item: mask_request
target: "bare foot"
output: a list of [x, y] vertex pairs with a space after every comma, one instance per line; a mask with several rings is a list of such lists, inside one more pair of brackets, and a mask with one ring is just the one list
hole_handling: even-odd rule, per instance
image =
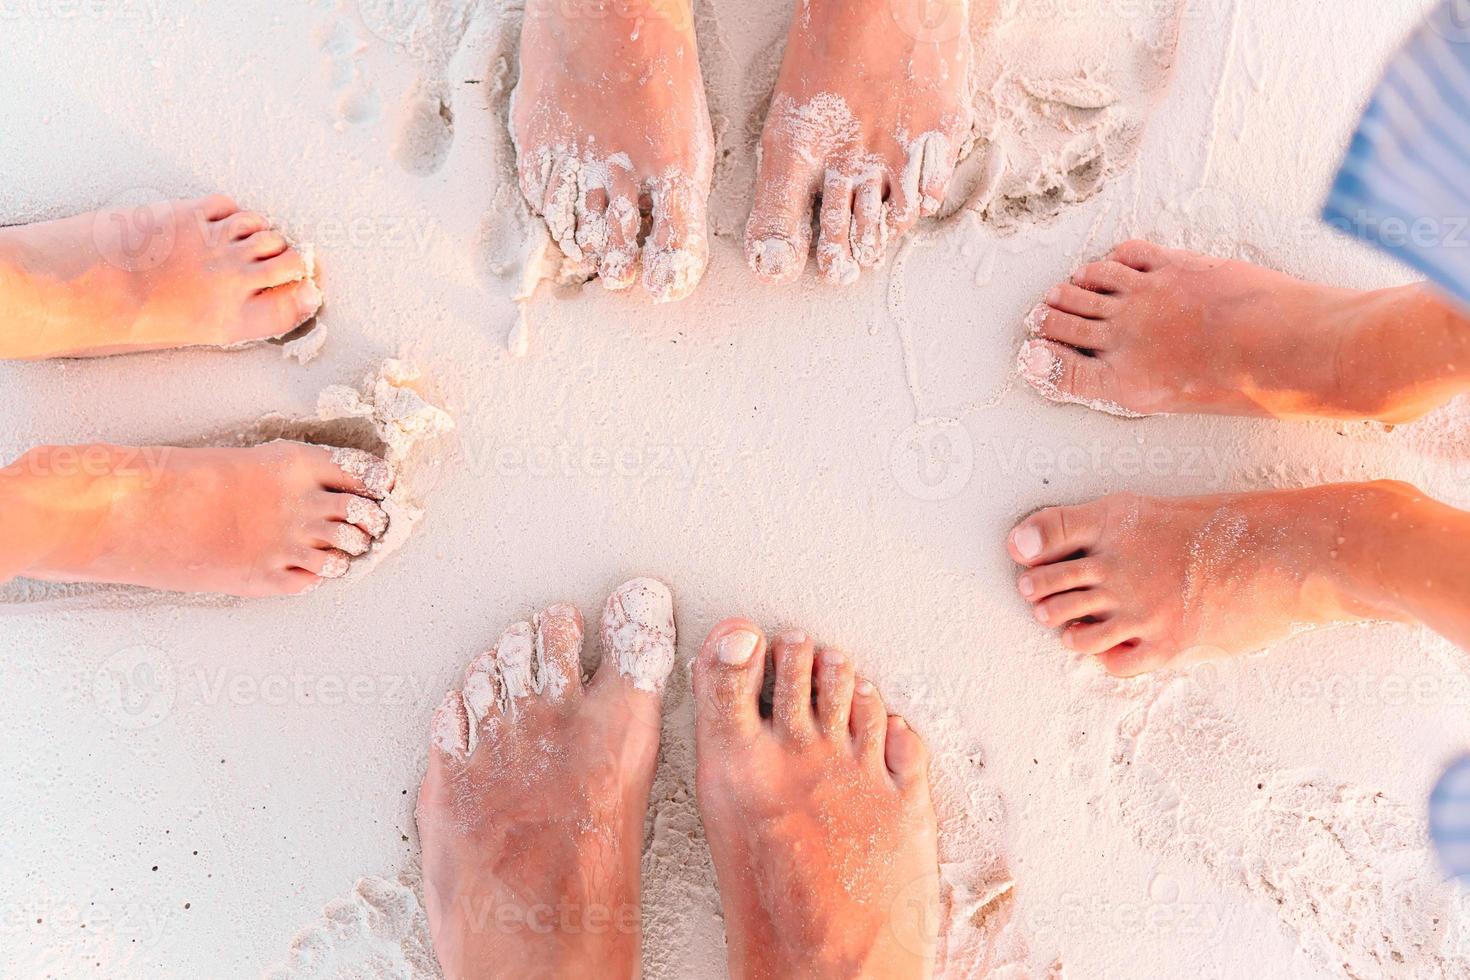
[[1364, 292], [1309, 283], [1260, 267], [1132, 241], [1117, 247], [1106, 260], [1081, 267], [1068, 283], [1055, 287], [1026, 321], [1036, 337], [1022, 348], [1019, 365], [1025, 379], [1053, 400], [1082, 403], [1123, 414], [1185, 413], [1410, 421], [1470, 389], [1470, 323], [1422, 286]]
[[766, 282], [794, 282], [805, 268], [811, 243], [813, 199], [820, 196], [817, 266], [828, 282], [852, 283], [862, 268], [879, 264], [890, 241], [910, 231], [920, 215], [933, 215], [939, 211], [972, 120], [966, 102], [971, 49], [968, 0], [943, 0], [927, 5], [940, 29], [923, 31], [906, 10], [926, 6], [921, 0], [806, 0], [797, 4], [780, 74], [764, 129], [755, 204], [746, 229], [745, 250], [752, 269]]
[[671, 596], [662, 583], [640, 578], [618, 588], [602, 615], [602, 664], [584, 689], [581, 670], [583, 619], [574, 607], [559, 604], [507, 629], [496, 646], [469, 666], [462, 691], [450, 691], [434, 717], [429, 765], [417, 804], [427, 909], [436, 952], [447, 980], [496, 976], [552, 980], [568, 977], [632, 978], [640, 972], [639, 870], [645, 815], [657, 757], [661, 692], [673, 662], [675, 637]]
[[32, 515], [29, 526], [8, 527], [0, 562], [0, 579], [19, 573], [39, 580], [128, 584], [173, 591], [269, 596], [300, 593], [347, 572], [351, 557], [363, 554], [386, 529], [389, 519], [379, 504], [394, 482], [389, 463], [364, 452], [277, 441], [253, 448], [98, 447], [40, 447], [0, 472], [0, 493], [9, 515]]
[[581, 262], [610, 289], [626, 289], [637, 279], [644, 212], [651, 214], [651, 226], [641, 247], [642, 283], [656, 301], [682, 300], [699, 284], [708, 260], [706, 211], [713, 170], [713, 139], [688, 0], [654, 4], [570, 4], [549, 0], [527, 2], [520, 51], [520, 79], [514, 93], [512, 121], [521, 187], [532, 208], [546, 220], [551, 235], [568, 257]]
[[1063, 643], [1079, 653], [1097, 656], [1108, 671], [1127, 677], [1155, 669], [1255, 651], [1306, 626], [1353, 620], [1405, 618], [1374, 598], [1385, 592], [1372, 578], [1377, 556], [1390, 552], [1397, 523], [1417, 492], [1398, 483], [1329, 485], [1299, 490], [1183, 498], [1153, 498], [1121, 493], [1080, 506], [1048, 508], [1026, 518], [1007, 539], [1010, 557], [1027, 568], [1017, 583], [1041, 624], [1062, 630]]
[[214, 196], [190, 201], [164, 202], [137, 209], [105, 211], [37, 224], [0, 229], [0, 301], [11, 318], [0, 337], [0, 357], [27, 358], [100, 355], [189, 346], [225, 346], [283, 336], [315, 315], [323, 300], [307, 261], [259, 214], [242, 211], [228, 197]]
[[726, 620], [711, 632], [695, 662], [698, 800], [722, 895], [732, 978], [923, 978], [933, 971], [940, 912], [936, 821], [929, 794], [926, 746], [901, 718], [889, 715], [872, 683], [855, 678], [852, 661], [834, 650], [817, 651], [802, 633], [783, 634], [773, 644], [775, 679], [772, 718], [761, 717], [760, 696], [766, 668], [766, 640], [757, 627], [745, 620]]

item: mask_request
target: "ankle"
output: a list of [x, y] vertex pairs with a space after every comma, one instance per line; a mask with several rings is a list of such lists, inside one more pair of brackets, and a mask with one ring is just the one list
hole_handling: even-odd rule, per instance
[[1360, 293], [1352, 314], [1345, 318], [1345, 339], [1335, 366], [1340, 397], [1363, 417], [1389, 424], [1402, 424], [1416, 419], [1463, 393], [1470, 392], [1470, 322], [1454, 305], [1424, 284]]
[[1384, 480], [1320, 488], [1330, 495], [1337, 525], [1335, 542], [1330, 553], [1334, 581], [1345, 610], [1356, 618], [1381, 618], [1412, 622], [1415, 618], [1399, 584], [1402, 570], [1394, 559], [1404, 553], [1405, 538], [1420, 524], [1425, 507], [1432, 503], [1411, 485], [1396, 481]]
[[65, 577], [85, 570], [105, 546], [104, 527], [118, 502], [156, 479], [157, 468], [130, 462], [127, 454], [143, 452], [104, 445], [46, 446], [33, 448], [0, 472], [0, 496], [5, 502], [3, 524], [7, 543], [5, 556], [0, 557], [0, 578], [17, 575], [40, 577]]

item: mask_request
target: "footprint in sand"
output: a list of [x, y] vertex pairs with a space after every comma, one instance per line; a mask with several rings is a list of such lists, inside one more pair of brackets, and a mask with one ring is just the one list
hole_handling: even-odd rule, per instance
[[395, 160], [405, 171], [423, 177], [437, 172], [444, 164], [455, 141], [453, 90], [449, 77], [451, 65], [462, 44], [479, 4], [472, 0], [357, 0], [356, 6], [364, 27], [374, 36], [407, 52], [420, 65], [420, 76], [399, 107], [396, 124], [398, 129], [392, 152]]
[[1249, 743], [1207, 696], [1183, 680], [1170, 684], [1121, 720], [1112, 750], [1110, 793], [1122, 818], [1145, 847], [1198, 861], [1220, 878], [1278, 907], [1284, 925], [1297, 935], [1302, 952], [1325, 967], [1350, 976], [1470, 976], [1464, 941], [1470, 918], [1454, 890], [1443, 884], [1428, 843], [1422, 806], [1406, 806], [1370, 789], [1344, 784], [1312, 772], [1280, 770], [1268, 753]]
[[435, 960], [418, 877], [406, 875], [394, 879], [362, 878], [348, 897], [331, 903], [323, 910], [320, 922], [301, 931], [292, 941], [285, 961], [263, 973], [266, 980], [347, 980], [351, 978], [392, 978], [396, 980], [438, 980], [442, 975]]

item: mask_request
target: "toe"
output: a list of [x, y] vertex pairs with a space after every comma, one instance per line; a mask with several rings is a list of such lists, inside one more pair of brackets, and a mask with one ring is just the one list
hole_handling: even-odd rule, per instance
[[342, 551], [351, 556], [360, 556], [368, 551], [372, 543], [372, 538], [360, 528], [352, 524], [328, 521], [321, 524], [317, 530], [318, 546]]
[[381, 538], [388, 528], [389, 516], [383, 508], [373, 501], [351, 493], [323, 491], [323, 503], [327, 519], [355, 526], [373, 539]]
[[1149, 273], [1167, 263], [1167, 250], [1144, 240], [1130, 240], [1119, 245], [1109, 253], [1108, 258], [1139, 272]]
[[1062, 634], [1063, 643], [1070, 649], [1085, 655], [1100, 655], [1121, 645], [1137, 641], [1136, 631], [1119, 617], [1114, 616], [1097, 622], [1071, 624]]
[[1097, 585], [1103, 581], [1101, 566], [1096, 559], [1083, 558], [1038, 566], [1027, 571], [1018, 578], [1018, 591], [1031, 602], [1038, 602], [1056, 594]]
[[805, 742], [815, 735], [816, 726], [812, 706], [812, 676], [814, 649], [810, 638], [802, 631], [788, 631], [779, 635], [772, 644], [773, 658], [776, 672], [773, 699], [773, 723], [778, 733], [797, 742]]
[[1045, 302], [1054, 309], [1092, 319], [1103, 319], [1116, 310], [1117, 301], [1109, 297], [1075, 285], [1069, 282], [1054, 286], [1047, 294]]
[[1074, 272], [1070, 281], [1081, 288], [1095, 292], [1111, 294], [1120, 294], [1136, 288], [1143, 280], [1143, 274], [1132, 268], [1115, 261], [1108, 260], [1084, 265]]
[[917, 168], [911, 168], [903, 172], [890, 172], [887, 176], [887, 196], [884, 210], [885, 218], [890, 234], [901, 236], [911, 231], [919, 217], [920, 199]]
[[844, 285], [853, 283], [859, 276], [859, 267], [852, 254], [851, 240], [853, 220], [852, 210], [853, 186], [850, 179], [829, 171], [823, 188], [819, 221], [819, 238], [817, 252], [817, 268], [828, 282]]
[[576, 239], [577, 226], [576, 215], [580, 194], [579, 177], [580, 163], [574, 158], [568, 157], [558, 161], [547, 187], [542, 212], [551, 236], [566, 256], [577, 262], [584, 258]]
[[748, 263], [757, 276], [768, 283], [788, 283], [798, 279], [808, 259], [811, 234], [811, 205], [817, 191], [820, 175], [815, 164], [800, 157], [789, 147], [768, 138], [763, 147], [755, 201], [745, 232], [745, 251]]
[[317, 462], [318, 476], [323, 488], [362, 496], [375, 501], [382, 501], [393, 488], [395, 476], [392, 465], [382, 458], [358, 449], [343, 447], [318, 447], [324, 450]]
[[931, 133], [921, 138], [920, 145], [910, 151], [918, 156], [918, 188], [920, 213], [925, 216], [935, 216], [942, 208], [949, 184], [954, 173], [956, 153], [949, 139], [942, 134]]
[[860, 267], [869, 268], [880, 264], [887, 247], [888, 230], [883, 217], [883, 190], [881, 177], [873, 176], [860, 181], [854, 194], [853, 225], [851, 236], [851, 251]]
[[289, 246], [284, 236], [279, 232], [270, 229], [256, 232], [237, 242], [237, 248], [247, 259], [268, 259], [281, 255]]
[[1103, 357], [1087, 355], [1071, 346], [1037, 338], [1023, 345], [1018, 356], [1018, 371], [1025, 381], [1049, 400], [1061, 403], [1076, 403], [1118, 411], [1124, 403], [1111, 366]]
[[226, 218], [240, 210], [237, 203], [227, 195], [215, 194], [198, 199], [188, 203], [199, 210], [208, 221], [218, 221]]
[[496, 650], [492, 648], [480, 654], [467, 666], [462, 693], [462, 698], [467, 714], [468, 735], [467, 740], [468, 752], [473, 753], [479, 742], [495, 739], [499, 734], [504, 718], [504, 701], [500, 686], [499, 670], [496, 660]]
[[759, 700], [765, 667], [765, 640], [761, 630], [748, 620], [730, 619], [719, 623], [709, 634], [696, 658], [693, 670], [694, 689], [697, 701], [697, 722], [700, 733], [748, 739], [760, 731], [762, 724], [759, 707]]
[[323, 579], [316, 574], [301, 568], [287, 568], [280, 572], [275, 581], [275, 588], [278, 593], [284, 595], [299, 595], [313, 591], [322, 584]]
[[272, 257], [250, 263], [248, 270], [252, 286], [259, 291], [306, 280], [308, 276], [307, 265], [302, 255], [294, 250], [287, 250]]
[[219, 228], [225, 240], [233, 242], [242, 242], [257, 234], [265, 232], [271, 227], [269, 220], [264, 215], [254, 212], [234, 212], [220, 222]]
[[607, 208], [609, 201], [605, 177], [590, 177], [585, 168], [582, 172], [584, 180], [577, 200], [576, 213], [576, 241], [584, 256], [591, 262], [599, 264], [607, 245]]
[[537, 680], [535, 672], [534, 639], [534, 630], [530, 622], [522, 621], [511, 625], [503, 632], [497, 644], [494, 656], [498, 673], [499, 686], [506, 709], [512, 716], [524, 706], [524, 702], [537, 693]]
[[431, 721], [430, 736], [431, 751], [430, 766], [461, 765], [469, 754], [469, 733], [470, 721], [463, 693], [456, 690], [445, 694]]
[[675, 662], [676, 632], [671, 592], [663, 583], [651, 578], [637, 578], [622, 584], [609, 596], [599, 626], [603, 654], [597, 680], [600, 686], [633, 690], [647, 696], [655, 706]]
[[1036, 604], [1034, 608], [1034, 616], [1041, 625], [1056, 627], [1090, 618], [1098, 618], [1112, 614], [1116, 609], [1116, 601], [1111, 595], [1095, 588], [1090, 588], [1061, 593], [1050, 597]]
[[259, 292], [247, 301], [243, 320], [247, 336], [235, 338], [239, 341], [263, 339], [284, 336], [316, 315], [322, 306], [323, 298], [321, 291], [312, 280], [294, 281]]
[[568, 604], [557, 604], [539, 612], [533, 619], [535, 634], [535, 661], [538, 684], [547, 699], [554, 702], [577, 699], [581, 693], [581, 656], [584, 634], [583, 618], [576, 607]]
[[903, 790], [926, 783], [929, 758], [926, 745], [901, 716], [893, 715], [888, 717], [884, 755], [887, 768], [895, 783]]
[[858, 678], [855, 683], [849, 726], [855, 750], [860, 755], [878, 760], [882, 759], [888, 717], [885, 705], [874, 684], [865, 678]]
[[613, 290], [627, 289], [637, 278], [639, 251], [638, 239], [642, 221], [639, 203], [639, 186], [631, 171], [616, 166], [610, 173], [608, 190], [610, 197], [606, 219], [607, 234], [605, 248], [599, 267], [599, 274], [605, 288]]
[[694, 290], [702, 278], [708, 261], [708, 247], [705, 210], [706, 202], [696, 188], [684, 180], [660, 181], [650, 189], [652, 225], [643, 253], [643, 286], [656, 302], [670, 302], [685, 298]]
[[1106, 336], [1109, 329], [1109, 321], [1088, 319], [1054, 309], [1042, 303], [1034, 308], [1025, 320], [1029, 334], [1037, 336], [1076, 348], [1093, 351], [1106, 350], [1109, 345]]
[[1007, 546], [1012, 558], [1020, 564], [1030, 567], [1061, 561], [1088, 552], [1099, 543], [1105, 527], [1105, 508], [1101, 500], [1085, 505], [1047, 508], [1028, 517], [1015, 527], [1008, 538]]
[[304, 550], [293, 562], [294, 567], [310, 572], [323, 579], [334, 579], [344, 577], [350, 568], [351, 557], [343, 551], [333, 548], [313, 548]]
[[1174, 659], [1170, 651], [1163, 647], [1149, 642], [1124, 643], [1097, 654], [1097, 659], [1107, 672], [1116, 677], [1129, 678], [1168, 666]]
[[817, 654], [815, 679], [817, 691], [817, 723], [821, 733], [830, 738], [847, 737], [852, 706], [855, 677], [852, 661], [842, 652], [831, 649], [824, 649]]

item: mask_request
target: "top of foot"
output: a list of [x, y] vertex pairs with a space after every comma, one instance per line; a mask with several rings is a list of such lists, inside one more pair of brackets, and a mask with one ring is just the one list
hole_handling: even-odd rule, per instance
[[137, 208], [107, 210], [44, 223], [0, 229], [0, 296], [8, 310], [18, 311], [22, 329], [10, 330], [0, 342], [0, 357], [91, 356], [191, 346], [230, 346], [284, 336], [315, 315], [323, 302], [309, 258], [290, 246], [263, 215], [242, 210], [228, 197], [217, 195], [196, 200], [161, 202]]
[[649, 578], [624, 584], [609, 601], [602, 621], [603, 660], [594, 678], [584, 687], [582, 676], [583, 619], [574, 606], [559, 604], [507, 629], [497, 644], [470, 664], [461, 690], [449, 692], [434, 718], [428, 771], [418, 797], [417, 820], [423, 852], [425, 896], [437, 956], [448, 980], [488, 976], [633, 978], [639, 955], [639, 866], [646, 808], [657, 756], [659, 693], [672, 663], [673, 633], [669, 590]]
[[788, 631], [770, 645], [775, 674], [771, 717], [763, 717], [760, 700], [767, 664], [766, 637], [748, 620], [729, 620], [714, 628], [694, 663], [698, 800], [719, 881], [733, 978], [925, 978], [933, 971], [940, 912], [936, 821], [929, 793], [927, 748], [902, 719], [889, 715], [874, 685], [857, 677], [851, 659], [836, 650], [816, 648], [806, 635]]
[[756, 275], [768, 282], [794, 282], [805, 267], [811, 245], [813, 199], [821, 197], [817, 257], [819, 271], [828, 282], [849, 283], [882, 260], [889, 242], [907, 233], [921, 215], [936, 215], [942, 205], [960, 152], [970, 131], [970, 111], [966, 101], [971, 52], [967, 0], [937, 0], [938, 16], [956, 29], [936, 34], [913, 29], [918, 21], [903, 15], [909, 6], [922, 7], [921, 0], [861, 3], [838, 0], [808, 0], [797, 7], [763, 134], [756, 199], [745, 233], [746, 257]]
[[1026, 320], [1033, 337], [1021, 348], [1019, 371], [1028, 382], [1052, 400], [1079, 403], [1121, 415], [1189, 413], [1398, 422], [1413, 420], [1470, 387], [1470, 325], [1422, 288], [1365, 292], [1305, 282], [1256, 266], [1130, 240], [1052, 289]]
[[512, 124], [521, 188], [533, 210], [543, 217], [560, 250], [612, 289], [627, 289], [641, 275], [643, 286], [656, 301], [682, 300], [699, 284], [708, 260], [706, 209], [713, 169], [713, 139], [693, 28], [693, 14], [685, 0], [655, 6], [610, 4], [597, 16], [574, 4], [528, 3], [521, 39], [520, 78], [514, 93]]

